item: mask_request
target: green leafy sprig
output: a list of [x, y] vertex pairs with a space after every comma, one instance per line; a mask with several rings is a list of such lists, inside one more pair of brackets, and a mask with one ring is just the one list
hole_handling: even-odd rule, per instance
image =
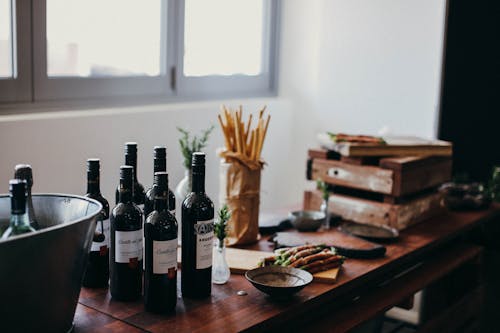
[[214, 224], [214, 231], [216, 236], [219, 240], [219, 246], [223, 247], [222, 246], [225, 238], [226, 238], [227, 234], [228, 222], [231, 217], [231, 213], [226, 203], [220, 209], [218, 212], [218, 219]]
[[186, 169], [190, 169], [191, 167], [192, 156], [194, 152], [199, 152], [206, 147], [211, 132], [216, 128], [212, 125], [207, 129], [202, 132], [200, 137], [194, 136], [193, 135], [192, 139], [190, 134], [187, 130], [177, 126], [177, 129], [182, 135], [179, 141], [181, 152], [184, 158], [183, 164]]
[[323, 200], [327, 200], [329, 199], [329, 195], [328, 186], [323, 180], [319, 179], [316, 181], [317, 189], [321, 191]]

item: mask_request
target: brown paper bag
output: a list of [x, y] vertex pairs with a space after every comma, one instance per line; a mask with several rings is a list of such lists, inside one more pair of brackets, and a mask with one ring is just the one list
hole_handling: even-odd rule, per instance
[[261, 165], [249, 165], [240, 159], [227, 157], [221, 162], [220, 171], [220, 195], [219, 200], [221, 205], [227, 204], [231, 212], [231, 218], [228, 222], [228, 231], [227, 246], [249, 244], [257, 242], [260, 238], [258, 220], [259, 216], [260, 192]]

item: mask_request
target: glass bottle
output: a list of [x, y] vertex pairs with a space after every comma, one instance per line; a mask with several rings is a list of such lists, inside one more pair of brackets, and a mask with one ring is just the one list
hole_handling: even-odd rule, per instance
[[119, 202], [112, 211], [110, 218], [111, 231], [110, 262], [110, 290], [111, 296], [115, 299], [124, 301], [135, 300], [140, 297], [142, 289], [143, 243], [143, 218], [142, 212], [134, 202], [132, 196], [134, 184], [134, 168], [131, 166], [120, 166]]
[[[136, 142], [127, 142], [124, 147], [125, 155], [125, 165], [133, 167], [133, 176], [134, 182], [132, 198], [134, 203], [139, 206], [140, 209], [143, 210], [143, 208], [145, 197], [145, 193], [144, 186], [138, 181], [137, 174], [137, 151], [138, 151]], [[119, 200], [119, 187], [116, 191], [116, 204]]]
[[26, 233], [35, 232], [35, 230], [30, 224], [28, 215], [26, 211], [26, 193], [27, 185], [25, 180], [15, 179], [9, 181], [9, 186], [11, 202], [11, 215], [10, 222], [9, 226], [2, 236], [2, 239], [6, 239], [10, 237]]
[[15, 170], [14, 179], [20, 179], [25, 180], [27, 184], [26, 183], [27, 189], [26, 188], [27, 196], [27, 205], [26, 209], [30, 223], [30, 224], [35, 230], [39, 230], [40, 226], [37, 220], [35, 215], [35, 211], [33, 207], [32, 197], [33, 175], [31, 166], [27, 164], [19, 164], [15, 166]]
[[145, 245], [144, 260], [145, 264], [144, 287], [144, 303], [147, 311], [158, 313], [167, 313], [175, 310], [177, 299], [177, 250], [178, 244], [177, 240], [178, 230], [177, 222], [174, 215], [169, 212], [169, 204], [168, 174], [165, 172], [157, 172], [154, 176], [154, 209], [147, 217], [144, 230], [145, 232]]
[[194, 298], [210, 297], [211, 291], [213, 246], [214, 230], [214, 206], [211, 200], [205, 193], [205, 154], [200, 152], [195, 152], [192, 158], [192, 190], [183, 201], [182, 208], [182, 263], [181, 286], [183, 297]]
[[[160, 146], [154, 146], [154, 157], [153, 164], [154, 166], [153, 175], [159, 172], [167, 172], [167, 160], [166, 147]], [[145, 218], [153, 211], [154, 201], [154, 186], [153, 186], [147, 190], [145, 195], [144, 210], [144, 214]], [[168, 208], [171, 214], [175, 216], [175, 212], [176, 200], [174, 193], [169, 189], [168, 193], [169, 199], [168, 204]]]
[[87, 267], [82, 284], [86, 287], [97, 288], [107, 287], [109, 278], [109, 257], [110, 235], [109, 206], [108, 202], [102, 195], [100, 189], [100, 159], [87, 159], [87, 192], [85, 196], [100, 202], [103, 207], [96, 223], [96, 228], [87, 263]]

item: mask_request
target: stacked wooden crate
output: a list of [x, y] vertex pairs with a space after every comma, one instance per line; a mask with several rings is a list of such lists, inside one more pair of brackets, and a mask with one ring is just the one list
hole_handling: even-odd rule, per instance
[[[329, 184], [331, 191], [328, 204], [331, 212], [341, 215], [344, 219], [366, 224], [383, 225], [392, 227], [400, 230], [442, 212], [442, 194], [437, 191], [438, 187], [451, 179], [452, 168], [451, 149], [450, 153], [442, 154], [447, 156], [395, 156], [391, 157], [371, 156], [345, 156], [340, 153], [323, 149], [310, 149], [308, 155], [308, 180], [315, 180], [320, 179]], [[321, 194], [317, 191], [306, 191], [304, 197], [304, 209], [319, 209], [322, 202]]]

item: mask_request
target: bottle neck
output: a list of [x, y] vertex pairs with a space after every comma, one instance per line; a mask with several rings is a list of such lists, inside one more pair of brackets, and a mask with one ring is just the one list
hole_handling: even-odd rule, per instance
[[125, 154], [125, 165], [131, 166], [133, 167], [133, 171], [134, 179], [137, 183], [137, 155], [135, 154]]
[[25, 225], [29, 225], [29, 219], [26, 208], [26, 196], [20, 196], [18, 197], [11, 197], [11, 217], [10, 222], [11, 226], [16, 227]]
[[10, 226], [12, 227], [17, 228], [25, 226], [27, 227], [30, 226], [28, 214], [25, 212], [23, 213], [18, 213], [12, 214], [10, 220]]
[[153, 174], [157, 172], [166, 172], [166, 159], [164, 158], [155, 158], [154, 161], [154, 170]]
[[205, 171], [203, 166], [203, 170], [199, 170], [202, 169], [198, 167], [197, 170], [193, 167], [192, 180], [192, 192], [204, 193], [205, 191]]
[[100, 180], [99, 175], [91, 174], [93, 173], [88, 172], [87, 183], [87, 194], [99, 194], [100, 192]]
[[119, 202], [122, 203], [128, 203], [132, 201], [133, 193], [133, 178], [127, 179], [120, 178], [119, 195]]

